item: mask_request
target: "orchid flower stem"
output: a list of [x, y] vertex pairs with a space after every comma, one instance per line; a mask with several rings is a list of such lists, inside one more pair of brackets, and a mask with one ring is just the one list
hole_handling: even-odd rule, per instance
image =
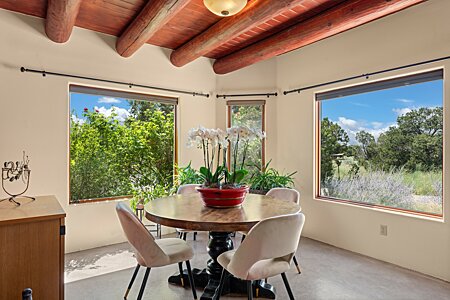
[[217, 166], [216, 170], [220, 169], [219, 168], [220, 160], [220, 152], [221, 148], [219, 144], [219, 147], [217, 151]]
[[227, 156], [227, 148], [224, 148], [223, 151], [224, 152], [223, 155], [223, 164], [224, 170], [223, 170], [225, 177], [224, 175], [225, 181], [224, 179], [226, 185], [228, 183], [227, 174], [228, 169], [227, 166], [227, 160], [226, 162]]
[[[210, 167], [213, 168], [214, 166], [213, 164], [215, 156], [215, 153], [213, 145], [211, 143], [211, 158]], [[211, 170], [211, 173], [213, 173], [213, 170]]]
[[242, 163], [241, 165], [241, 169], [245, 168], [244, 167], [244, 165], [246, 157], [247, 151], [249, 146], [249, 142], [247, 141], [246, 141], [243, 153]]
[[204, 163], [205, 167], [207, 167], [206, 156], [206, 152], [205, 141], [206, 140], [202, 139], [203, 149], [203, 153]]
[[209, 142], [206, 142], [206, 146], [207, 162], [207, 166], [208, 170], [210, 170], [210, 166], [209, 155]]
[[239, 133], [238, 133], [235, 145], [233, 158], [233, 176], [232, 183], [235, 183], [236, 175], [237, 158], [238, 154], [239, 138]]

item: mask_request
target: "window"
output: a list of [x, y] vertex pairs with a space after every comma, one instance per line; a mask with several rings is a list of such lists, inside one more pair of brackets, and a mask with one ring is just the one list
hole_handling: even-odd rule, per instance
[[169, 191], [173, 184], [174, 166], [176, 155], [176, 111], [177, 99], [141, 94], [70, 85], [70, 203], [86, 202], [128, 197], [136, 192], [145, 189], [161, 193]]
[[442, 184], [443, 160], [443, 69], [429, 72], [377, 82], [316, 94], [318, 118], [317, 131], [318, 158], [317, 163], [317, 197], [322, 198], [415, 213], [441, 217], [443, 213]]
[[[265, 101], [259, 101], [253, 100], [251, 101], [227, 101], [228, 111], [228, 127], [239, 126], [246, 126], [252, 129], [257, 129], [265, 131], [264, 119], [265, 117]], [[257, 140], [251, 141], [246, 154], [246, 164], [245, 168], [251, 173], [256, 169], [262, 167], [265, 163], [265, 139], [261, 140], [263, 141]], [[244, 153], [240, 152], [238, 156], [239, 160], [241, 160]], [[229, 153], [233, 150], [230, 148]], [[229, 163], [232, 163], [229, 158]]]

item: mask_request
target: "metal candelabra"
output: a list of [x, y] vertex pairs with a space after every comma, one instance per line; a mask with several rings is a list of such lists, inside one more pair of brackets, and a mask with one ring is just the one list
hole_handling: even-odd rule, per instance
[[[0, 202], [7, 200], [19, 206], [21, 204], [15, 200], [18, 197], [23, 197], [35, 200], [35, 197], [25, 196], [22, 195], [28, 190], [31, 170], [29, 168], [29, 158], [25, 154], [25, 150], [23, 153], [23, 159], [21, 162], [17, 161], [14, 163], [13, 161], [5, 162], [2, 169], [2, 189], [11, 197], [0, 200]], [[24, 190], [20, 193], [15, 194], [7, 191], [5, 187], [5, 182], [11, 182], [18, 181], [21, 180], [25, 185]]]

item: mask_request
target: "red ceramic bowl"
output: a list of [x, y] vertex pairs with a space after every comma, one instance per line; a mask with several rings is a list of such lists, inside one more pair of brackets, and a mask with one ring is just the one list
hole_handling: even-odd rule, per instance
[[202, 199], [205, 206], [217, 208], [223, 208], [236, 207], [241, 205], [245, 198], [249, 190], [248, 186], [244, 186], [239, 188], [233, 189], [206, 188], [202, 188], [200, 187], [196, 189], [200, 194]]

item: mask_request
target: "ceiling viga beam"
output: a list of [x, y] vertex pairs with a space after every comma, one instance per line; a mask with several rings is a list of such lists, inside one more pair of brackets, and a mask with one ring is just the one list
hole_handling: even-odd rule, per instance
[[116, 45], [116, 49], [119, 54], [124, 57], [128, 57], [132, 55], [142, 46], [159, 30], [183, 9], [191, 0], [150, 0], [137, 17], [117, 40]]
[[173, 65], [180, 67], [185, 65], [204, 55], [262, 23], [266, 22], [285, 11], [297, 5], [301, 4], [304, 0], [262, 0], [258, 1], [251, 1], [243, 11], [233, 16], [224, 18], [174, 51], [171, 54], [170, 59]]
[[47, 12], [45, 24], [45, 31], [47, 36], [53, 41], [59, 43], [64, 43], [69, 39], [76, 21], [77, 16], [79, 11], [82, 0], [49, 0], [47, 7]]
[[215, 61], [213, 67], [216, 74], [225, 74], [271, 58], [313, 43], [372, 21], [407, 8], [427, 0], [349, 0], [328, 10], [323, 13], [288, 28], [272, 36]]

